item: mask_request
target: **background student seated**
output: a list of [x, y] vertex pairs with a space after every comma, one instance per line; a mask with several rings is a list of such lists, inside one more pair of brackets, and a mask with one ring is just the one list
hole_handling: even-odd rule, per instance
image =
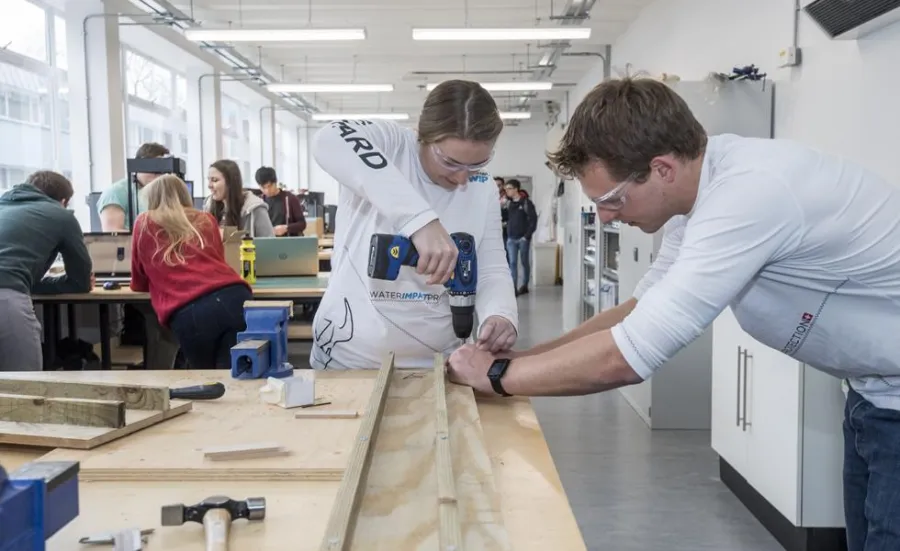
[[271, 167], [261, 167], [256, 171], [255, 178], [268, 207], [268, 213], [276, 236], [302, 236], [307, 224], [305, 219], [303, 207], [298, 197], [292, 193], [279, 187], [276, 171]]
[[[157, 174], [145, 173], [136, 173], [134, 182], [129, 182], [127, 177], [116, 182], [103, 191], [97, 203], [97, 208], [103, 232], [128, 231], [131, 226], [131, 214], [128, 210], [128, 190], [130, 185], [132, 189], [132, 197], [134, 212], [141, 213], [146, 210], [146, 206], [139, 197], [139, 190], [148, 184], [159, 175]], [[170, 151], [163, 145], [156, 143], [145, 143], [139, 147], [134, 158], [143, 159], [158, 158], [170, 155]]]
[[180, 343], [183, 355], [192, 369], [230, 369], [230, 348], [236, 344], [237, 333], [244, 330], [243, 303], [253, 297], [250, 288], [225, 261], [223, 244], [216, 220], [211, 214], [194, 209], [192, 200], [183, 181], [175, 175], [165, 175], [155, 179], [143, 192], [149, 210], [137, 218], [133, 235], [132, 276], [131, 288], [137, 292], [150, 292], [151, 302], [162, 325], [170, 328]]
[[[80, 226], [73, 213], [66, 208], [74, 193], [72, 185], [68, 179], [56, 172], [38, 171], [29, 176], [26, 183], [15, 186], [0, 197], [0, 302], [3, 306], [0, 316], [0, 371], [19, 371], [40, 370], [42, 366], [41, 328], [34, 311], [31, 294], [86, 293], [92, 289], [91, 262]], [[44, 276], [59, 253], [65, 264], [65, 274], [53, 277]]]
[[213, 214], [219, 225], [225, 227], [236, 227], [253, 237], [274, 237], [274, 230], [268, 214], [268, 209], [265, 202], [251, 192], [244, 190], [240, 169], [234, 161], [224, 159], [214, 162], [210, 167], [208, 173], [208, 187], [210, 194], [205, 203], [205, 210]]

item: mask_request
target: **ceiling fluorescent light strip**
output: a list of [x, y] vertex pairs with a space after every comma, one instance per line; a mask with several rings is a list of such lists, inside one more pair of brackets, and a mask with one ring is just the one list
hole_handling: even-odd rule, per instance
[[390, 84], [317, 84], [295, 83], [274, 83], [267, 86], [269, 91], [275, 93], [366, 93], [391, 92], [394, 90], [394, 86]]
[[531, 112], [524, 111], [522, 112], [500, 112], [500, 118], [503, 119], [519, 120], [530, 119], [532, 115]]
[[589, 39], [591, 35], [591, 29], [587, 27], [559, 28], [413, 28], [413, 40], [471, 41], [534, 40], [576, 40]]
[[184, 35], [188, 40], [200, 42], [283, 42], [365, 40], [366, 36], [366, 29], [248, 29], [244, 28], [234, 29], [215, 29], [193, 28], [184, 30]]
[[[508, 92], [531, 91], [542, 91], [551, 90], [553, 86], [553, 82], [521, 81], [516, 82], [484, 82], [480, 83], [482, 87], [491, 92]], [[433, 90], [439, 83], [430, 83], [425, 86], [427, 91]]]
[[361, 114], [339, 113], [316, 113], [311, 116], [314, 121], [352, 120], [378, 119], [381, 120], [409, 120], [409, 113], [379, 113]]

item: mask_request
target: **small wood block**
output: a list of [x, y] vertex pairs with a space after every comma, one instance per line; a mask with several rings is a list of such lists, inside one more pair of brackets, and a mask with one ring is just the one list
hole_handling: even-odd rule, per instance
[[164, 411], [170, 409], [169, 388], [138, 385], [125, 385], [110, 383], [91, 382], [87, 383], [28, 379], [11, 377], [7, 378], [0, 377], [0, 393], [39, 396], [47, 398], [67, 398], [120, 401], [124, 402], [127, 409], [150, 410], [159, 410]]
[[232, 349], [247, 350], [251, 350], [259, 352], [269, 346], [269, 342], [264, 340], [245, 340], [238, 343], [232, 347]]
[[126, 426], [125, 402], [116, 401], [62, 398], [50, 398], [13, 394], [0, 394], [0, 421], [11, 422], [86, 426], [93, 427], [120, 428]]
[[311, 405], [315, 403], [315, 371], [311, 370], [295, 371], [293, 377], [281, 378], [268, 377], [266, 384], [259, 391], [262, 400], [267, 403], [277, 405], [283, 408], [291, 408]]
[[298, 412], [295, 416], [295, 418], [302, 419], [306, 418], [327, 419], [353, 419], [358, 417], [359, 415], [358, 411], [352, 410], [311, 410]]
[[253, 444], [241, 444], [226, 446], [212, 447], [203, 449], [204, 457], [213, 461], [232, 460], [275, 457], [289, 455], [290, 451], [285, 449], [277, 443], [255, 443]]

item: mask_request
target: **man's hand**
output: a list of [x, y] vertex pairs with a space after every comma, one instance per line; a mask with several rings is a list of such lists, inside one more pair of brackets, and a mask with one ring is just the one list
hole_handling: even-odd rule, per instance
[[279, 237], [282, 236], [286, 235], [288, 231], [288, 229], [286, 225], [278, 225], [274, 227], [274, 235]]
[[410, 238], [419, 255], [419, 259], [416, 268], [417, 273], [429, 276], [427, 280], [428, 285], [442, 284], [450, 278], [455, 268], [458, 255], [458, 248], [445, 229], [437, 219], [430, 222], [412, 234]]
[[90, 275], [90, 283], [91, 291], [95, 286], [96, 288], [96, 278], [94, 273], [92, 272]]
[[447, 371], [451, 382], [458, 384], [472, 387], [476, 391], [488, 394], [495, 395], [487, 373], [495, 358], [490, 352], [479, 350], [473, 344], [466, 344], [453, 352], [447, 362]]
[[511, 322], [505, 318], [500, 316], [489, 316], [482, 325], [477, 342], [477, 349], [496, 353], [509, 350], [515, 344], [517, 337], [517, 333], [515, 328]]

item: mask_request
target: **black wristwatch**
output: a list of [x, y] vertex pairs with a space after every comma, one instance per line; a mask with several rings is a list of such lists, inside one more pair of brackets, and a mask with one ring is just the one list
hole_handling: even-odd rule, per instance
[[501, 358], [494, 361], [490, 367], [487, 374], [493, 389], [499, 395], [507, 397], [512, 396], [504, 390], [501, 380], [510, 365], [511, 359], [507, 358]]

